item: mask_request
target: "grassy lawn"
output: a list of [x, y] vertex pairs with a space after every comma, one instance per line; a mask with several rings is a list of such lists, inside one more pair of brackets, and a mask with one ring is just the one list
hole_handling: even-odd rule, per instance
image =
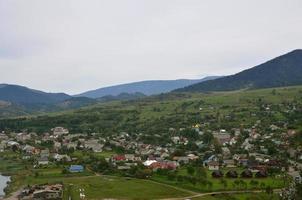
[[146, 181], [142, 180], [132, 179], [131, 180], [124, 178], [106, 178], [97, 177], [93, 178], [86, 178], [85, 181], [72, 187], [72, 192], [74, 199], [78, 199], [75, 197], [79, 196], [79, 191], [80, 187], [85, 189], [85, 193], [88, 199], [97, 199], [108, 198], [131, 199], [154, 199], [172, 197], [181, 197], [189, 195], [185, 193], [172, 188], [164, 187], [160, 185]]
[[225, 194], [221, 195], [207, 196], [194, 198], [191, 200], [262, 200], [267, 199], [274, 200], [278, 200], [279, 198], [277, 194], [269, 195], [265, 193], [258, 193], [254, 194], [250, 193], [251, 194], [235, 194], [229, 195]]
[[10, 174], [10, 173], [24, 169], [24, 164], [19, 154], [12, 152], [1, 152], [0, 155], [0, 171], [5, 174]]
[[117, 154], [113, 151], [102, 151], [104, 152], [93, 153], [97, 156], [98, 156], [106, 158], [110, 158], [112, 156]]
[[79, 200], [80, 189], [84, 189], [85, 193], [87, 199], [101, 199], [105, 198], [126, 199], [154, 199], [176, 197], [182, 197], [190, 195], [190, 194], [176, 189], [163, 186], [149, 181], [137, 179], [130, 179], [118, 177], [100, 177], [96, 176], [70, 177], [48, 177], [27, 177], [25, 181], [26, 183], [31, 185], [36, 184], [40, 184], [62, 182], [65, 187], [64, 194], [64, 199], [68, 199], [69, 194], [74, 200]]
[[[173, 185], [184, 188], [194, 191], [203, 192], [215, 191], [236, 190], [243, 190], [264, 189], [260, 186], [264, 184], [264, 187], [270, 186], [272, 188], [281, 188], [285, 186], [284, 183], [283, 179], [279, 178], [272, 177], [262, 178], [228, 178], [224, 177], [223, 179], [226, 181], [226, 185], [223, 184], [220, 178], [213, 178], [211, 174], [213, 172], [208, 170], [207, 171], [207, 180], [211, 182], [213, 186], [209, 187], [208, 185], [203, 185], [199, 183], [193, 184], [189, 182], [185, 181], [180, 182], [175, 180], [170, 180], [165, 176], [160, 175], [156, 174], [152, 177], [153, 180], [167, 184]], [[183, 168], [178, 171], [178, 175], [188, 176], [187, 172], [185, 168]], [[246, 188], [242, 186], [237, 185], [233, 182], [237, 180], [238, 181], [243, 180], [246, 184]], [[257, 181], [259, 184], [255, 186], [250, 184], [251, 180]], [[239, 173], [244, 169], [239, 168], [235, 170]], [[225, 169], [221, 171], [225, 172], [224, 173], [228, 171], [229, 170]]]
[[181, 197], [190, 196], [190, 193], [170, 187], [165, 187], [160, 184], [146, 180], [138, 179], [132, 179], [120, 177], [111, 177], [95, 176], [89, 172], [66, 174], [62, 174], [62, 167], [50, 167], [52, 168], [29, 169], [25, 170], [25, 169], [15, 173], [13, 177], [13, 181], [9, 188], [9, 192], [15, 191], [22, 187], [22, 186], [38, 184], [59, 183], [64, 183], [64, 200], [67, 200], [70, 195], [73, 200], [80, 200], [80, 189], [84, 189], [86, 197], [86, 199], [92, 199], [94, 200], [107, 198], [116, 199], [155, 199], [175, 197]]
[[[105, 151], [101, 152], [94, 152], [90, 154], [97, 156], [98, 157], [110, 158], [111, 156], [117, 154], [113, 151]], [[73, 157], [80, 158], [82, 159], [89, 158], [89, 156], [90, 152], [89, 154], [83, 151], [80, 151], [78, 150], [74, 152], [70, 155]]]

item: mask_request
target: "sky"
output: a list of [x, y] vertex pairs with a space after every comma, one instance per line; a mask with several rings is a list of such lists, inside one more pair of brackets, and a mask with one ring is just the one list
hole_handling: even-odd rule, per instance
[[32, 88], [52, 92], [65, 92], [69, 94], [76, 94], [89, 90], [117, 84], [145, 80], [158, 80], [188, 78], [201, 78], [207, 75], [227, 75], [236, 73], [293, 50], [302, 48], [302, 0], [230, 0], [226, 1], [218, 0], [42, 0], [0, 0], [0, 83], [6, 83], [23, 85]]

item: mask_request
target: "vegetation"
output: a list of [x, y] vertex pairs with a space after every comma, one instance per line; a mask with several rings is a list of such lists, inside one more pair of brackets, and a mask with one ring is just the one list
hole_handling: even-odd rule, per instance
[[296, 85], [302, 84], [302, 50], [296, 50], [289, 53], [279, 57], [247, 70], [241, 72], [234, 75], [228, 76], [218, 79], [201, 83], [194, 84], [184, 88], [175, 91], [188, 92], [213, 91], [227, 91], [243, 89], [258, 88], [265, 88], [280, 87]]
[[[205, 121], [210, 121], [209, 129], [240, 127], [250, 127], [255, 124], [257, 120], [261, 120], [264, 125], [267, 124], [288, 120], [292, 128], [302, 128], [296, 119], [301, 117], [301, 111], [302, 87], [291, 87], [285, 88], [230, 92], [225, 92], [206, 94], [165, 94], [138, 100], [101, 104], [73, 111], [31, 117], [12, 119], [4, 119], [0, 120], [0, 130], [8, 130], [20, 131], [25, 129], [29, 131], [34, 131], [40, 133], [48, 131], [51, 127], [60, 126], [69, 127], [70, 133], [86, 133], [97, 132], [106, 133], [109, 135], [115, 132], [125, 131], [134, 133], [138, 131], [153, 135], [156, 133], [163, 134], [167, 132], [170, 127], [178, 128], [187, 127]], [[268, 106], [277, 108], [278, 112], [261, 112]], [[155, 137], [146, 137], [146, 141], [155, 142], [166, 142]], [[294, 106], [295, 109], [288, 113]]]

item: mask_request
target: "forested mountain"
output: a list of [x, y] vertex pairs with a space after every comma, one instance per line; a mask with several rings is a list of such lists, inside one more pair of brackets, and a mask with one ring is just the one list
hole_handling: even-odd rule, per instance
[[4, 84], [0, 84], [0, 117], [4, 117], [19, 116], [37, 113], [43, 112], [47, 112], [64, 110], [82, 107], [85, 106], [90, 105], [97, 102], [95, 99], [91, 99], [86, 97], [73, 97], [68, 95], [64, 93], [48, 93], [37, 90], [31, 89], [23, 86]]
[[228, 76], [191, 85], [174, 91], [181, 92], [193, 92], [216, 91], [227, 91], [243, 89], [247, 89], [266, 88], [288, 86], [297, 85], [302, 84], [302, 50], [295, 50], [291, 52], [276, 58], [257, 66], [243, 71], [234, 75]]
[[127, 93], [131, 94], [138, 93], [142, 93], [145, 95], [151, 95], [164, 93], [169, 92], [173, 90], [197, 83], [218, 78], [218, 76], [211, 76], [201, 79], [191, 80], [187, 79], [171, 80], [158, 80], [144, 81], [124, 84], [107, 87], [102, 88], [82, 93], [83, 94], [81, 94], [75, 96], [83, 96], [91, 98], [98, 98], [110, 95], [115, 96], [119, 95], [122, 93]]
[[64, 93], [48, 93], [36, 90], [31, 89], [23, 86], [6, 84], [0, 84], [0, 100], [2, 100], [14, 103], [21, 104], [43, 104], [56, 103], [72, 97]]

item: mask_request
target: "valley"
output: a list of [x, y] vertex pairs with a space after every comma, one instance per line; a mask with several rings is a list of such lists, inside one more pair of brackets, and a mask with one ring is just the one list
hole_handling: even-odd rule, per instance
[[[244, 90], [228, 92], [198, 93], [170, 93], [133, 100], [102, 103], [75, 110], [41, 115], [0, 120], [3, 157], [6, 161], [2, 165], [0, 171], [12, 175], [12, 181], [7, 189], [8, 194], [26, 185], [64, 183], [64, 198], [79, 199], [79, 188], [83, 188], [87, 199], [103, 198], [132, 199], [162, 199], [185, 198], [190, 196], [202, 199], [202, 194], [220, 191], [237, 191], [262, 192], [266, 199], [277, 198], [273, 190], [290, 187], [291, 180], [297, 180], [297, 166], [288, 161], [288, 157], [297, 163], [301, 162], [301, 132], [302, 86], [253, 90]], [[68, 172], [73, 165], [83, 166], [84, 170], [78, 173]], [[140, 197], [138, 193], [139, 187], [147, 187], [142, 190], [149, 193]], [[230, 198], [241, 199], [240, 195], [230, 194]], [[160, 184], [165, 185], [163, 192], [157, 188]], [[81, 184], [77, 183], [81, 180], [86, 180]], [[115, 183], [116, 178], [120, 184]], [[9, 167], [12, 163], [15, 167]]]

